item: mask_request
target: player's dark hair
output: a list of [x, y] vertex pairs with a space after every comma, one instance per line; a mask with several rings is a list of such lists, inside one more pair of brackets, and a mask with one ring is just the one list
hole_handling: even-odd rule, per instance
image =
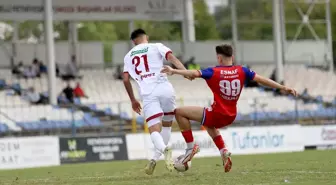
[[143, 35], [146, 35], [146, 32], [142, 29], [138, 29], [134, 30], [131, 34], [131, 35], [130, 39], [133, 40]]
[[224, 45], [220, 45], [216, 46], [216, 54], [220, 54], [225, 56], [228, 57], [232, 57], [233, 53], [233, 49], [231, 45], [225, 44]]

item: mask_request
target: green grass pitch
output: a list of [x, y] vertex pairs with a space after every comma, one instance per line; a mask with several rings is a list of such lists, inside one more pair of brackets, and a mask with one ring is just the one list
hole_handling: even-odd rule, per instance
[[158, 162], [155, 173], [151, 176], [147, 176], [142, 170], [147, 161], [128, 161], [97, 163], [65, 165], [54, 167], [17, 170], [0, 171], [0, 184], [3, 185], [98, 185], [198, 185], [282, 185], [280, 184], [299, 185], [336, 185], [336, 150], [334, 151], [308, 151], [295, 153], [256, 155], [233, 156], [233, 170], [229, 173], [224, 173], [221, 165], [221, 161], [219, 157], [209, 158], [198, 158], [194, 159], [190, 170], [183, 174], [175, 172], [171, 173], [166, 170], [162, 161]]

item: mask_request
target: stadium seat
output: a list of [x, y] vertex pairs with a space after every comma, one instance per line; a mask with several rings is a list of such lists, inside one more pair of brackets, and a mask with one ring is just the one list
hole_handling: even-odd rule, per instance
[[113, 116], [117, 114], [113, 113], [111, 108], [105, 108], [104, 111], [106, 115]]
[[[3, 113], [9, 118], [0, 117], [3, 124], [7, 125], [9, 130], [13, 130], [18, 131], [22, 128], [26, 130], [32, 130], [42, 128], [70, 128], [73, 117], [77, 126], [91, 126], [103, 124], [96, 118], [90, 117], [81, 111], [71, 112], [65, 109], [61, 108], [56, 109], [49, 105], [38, 105], [32, 106], [28, 103], [16, 95], [9, 97], [6, 94], [7, 91], [0, 91], [0, 103], [4, 108], [0, 108]], [[238, 102], [238, 113], [236, 121], [241, 121], [257, 119], [261, 120], [274, 119], [294, 119], [298, 116], [304, 119], [312, 118], [315, 116], [322, 117], [335, 116], [335, 108], [322, 108], [316, 103], [305, 103], [289, 97], [283, 96], [274, 96], [272, 92], [265, 91], [261, 88], [246, 88], [242, 91], [240, 100]], [[88, 99], [75, 99], [76, 104], [88, 105], [93, 110], [101, 110], [108, 116], [119, 115], [124, 119], [130, 120], [134, 116], [128, 96], [121, 80], [114, 80], [113, 75], [113, 69], [86, 69], [81, 71], [83, 78], [81, 82], [81, 86], [89, 97]], [[306, 88], [311, 96], [315, 97], [321, 103], [325, 101], [329, 102], [336, 106], [336, 75], [331, 74], [317, 69], [307, 68], [302, 65], [285, 65], [284, 70], [284, 76], [286, 85], [293, 87], [300, 93]], [[204, 80], [198, 79], [191, 81], [186, 81], [183, 77], [173, 76], [169, 78], [176, 91], [176, 102], [177, 106], [190, 105], [194, 105], [206, 107], [210, 105], [213, 99], [212, 94]], [[47, 75], [37, 79], [17, 79], [12, 76], [10, 70], [0, 69], [0, 86], [5, 84], [10, 85], [12, 89], [17, 90], [33, 87], [39, 92], [47, 92], [48, 88], [48, 82]], [[267, 77], [271, 76], [275, 66], [273, 65], [252, 65], [251, 69], [262, 75]], [[61, 92], [66, 84], [61, 80], [57, 78], [56, 83], [57, 92]], [[136, 83], [132, 81], [136, 97], [140, 98]], [[137, 116], [136, 120], [138, 124], [143, 124], [143, 116]], [[41, 119], [47, 120], [42, 125]]]

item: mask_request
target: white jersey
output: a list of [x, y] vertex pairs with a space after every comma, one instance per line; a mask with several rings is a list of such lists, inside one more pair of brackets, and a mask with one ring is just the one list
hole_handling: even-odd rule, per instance
[[126, 55], [124, 59], [124, 72], [126, 72], [138, 83], [140, 90], [140, 95], [146, 95], [150, 94], [159, 83], [167, 82], [168, 80], [166, 75], [161, 73], [161, 70], [168, 54], [172, 51], [164, 45], [160, 43], [144, 43], [136, 46], [131, 49]]

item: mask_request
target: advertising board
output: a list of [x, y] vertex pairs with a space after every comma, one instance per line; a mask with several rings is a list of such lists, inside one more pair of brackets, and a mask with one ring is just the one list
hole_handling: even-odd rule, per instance
[[336, 125], [325, 125], [321, 126], [304, 126], [302, 127], [302, 131], [304, 139], [304, 145], [309, 148], [310, 147], [318, 148], [323, 149], [323, 148], [327, 149], [331, 149], [335, 148], [336, 144]]
[[[54, 13], [53, 18], [56, 20], [106, 20], [110, 21], [115, 20], [156, 20], [179, 21], [183, 20], [183, 0], [125, 0], [71, 0], [52, 0]], [[0, 16], [2, 20], [43, 20], [44, 16], [44, 0], [2, 0], [0, 7]]]
[[0, 169], [14, 169], [25, 168], [38, 167], [49, 166], [60, 165], [59, 150], [59, 146], [58, 137], [46, 136], [41, 137], [33, 137], [11, 138], [6, 138], [0, 139]]
[[[227, 147], [233, 154], [253, 154], [262, 153], [285, 152], [302, 151], [304, 150], [303, 139], [301, 132], [301, 126], [297, 125], [291, 125], [289, 126], [278, 126], [256, 127], [251, 127], [231, 128], [220, 130]], [[151, 140], [149, 134], [128, 134], [126, 137], [128, 154], [129, 160], [142, 159], [149, 159], [154, 155], [155, 150]], [[212, 140], [206, 131], [194, 131], [193, 134], [195, 142], [200, 145], [200, 151], [195, 157], [202, 157], [219, 156], [219, 152]], [[186, 144], [180, 132], [173, 132], [169, 144], [173, 150], [173, 156], [176, 157], [185, 153]]]
[[124, 135], [120, 136], [115, 136], [93, 137], [88, 137], [66, 138], [60, 138], [59, 143], [60, 141], [60, 157], [61, 163], [68, 163], [91, 162], [103, 161], [122, 160], [126, 160], [128, 159], [127, 155], [127, 151], [125, 137]]
[[229, 148], [233, 154], [249, 154], [266, 153], [285, 152], [304, 151], [303, 138], [300, 125], [289, 125], [287, 126], [278, 126], [252, 127], [230, 128], [226, 130], [222, 133]]

